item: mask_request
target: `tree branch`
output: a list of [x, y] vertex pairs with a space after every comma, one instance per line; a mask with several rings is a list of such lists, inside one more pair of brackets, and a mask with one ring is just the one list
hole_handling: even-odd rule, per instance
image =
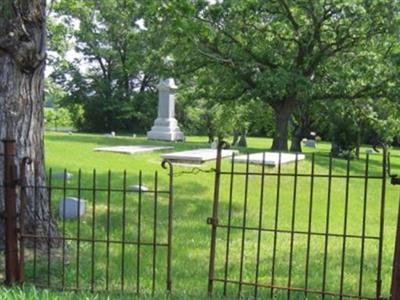
[[292, 26], [296, 32], [299, 30], [299, 25], [296, 21], [288, 5], [285, 0], [279, 0], [279, 1], [281, 5], [284, 9], [290, 22], [292, 25]]

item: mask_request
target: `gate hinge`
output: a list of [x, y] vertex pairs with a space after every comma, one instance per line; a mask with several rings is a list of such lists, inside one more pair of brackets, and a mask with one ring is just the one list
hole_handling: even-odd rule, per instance
[[207, 224], [215, 226], [219, 225], [218, 224], [218, 218], [214, 218], [211, 217], [207, 218]]

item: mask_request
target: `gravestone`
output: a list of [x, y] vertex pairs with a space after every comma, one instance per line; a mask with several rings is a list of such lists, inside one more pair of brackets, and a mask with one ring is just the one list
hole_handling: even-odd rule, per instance
[[312, 139], [308, 139], [304, 141], [304, 146], [307, 147], [312, 148], [316, 148], [316, 140]]
[[375, 151], [373, 149], [369, 148], [365, 150], [365, 153], [368, 154], [373, 154]]
[[262, 153], [256, 153], [248, 155], [243, 155], [235, 157], [235, 162], [242, 163], [247, 163], [247, 160], [251, 164], [274, 166], [281, 164], [303, 160], [306, 158], [304, 154], [282, 153], [280, 154], [276, 152], [265, 152], [265, 154], [261, 152]]
[[154, 125], [151, 130], [147, 134], [148, 139], [158, 140], [175, 141], [184, 141], [184, 135], [181, 131], [175, 118], [175, 92], [177, 88], [173, 79], [170, 78], [165, 80], [160, 80], [160, 82], [157, 86], [159, 93], [158, 112], [158, 116], [154, 123]]
[[136, 192], [145, 192], [149, 191], [149, 188], [143, 185], [131, 185], [133, 186], [129, 186], [128, 189], [129, 190]]
[[[165, 154], [161, 156], [164, 159], [166, 159], [174, 163], [187, 164], [201, 164], [205, 162], [217, 159], [217, 149], [198, 149], [196, 150], [191, 150], [172, 153]], [[232, 157], [234, 153], [238, 153], [238, 150], [227, 150], [223, 149], [221, 153], [222, 158]]]
[[171, 146], [166, 146], [146, 145], [138, 145], [134, 146], [119, 146], [101, 147], [95, 148], [94, 151], [101, 152], [111, 152], [125, 154], [133, 154], [150, 152], [164, 150], [173, 149], [173, 147]]
[[61, 179], [63, 180], [65, 176], [66, 181], [67, 180], [71, 180], [73, 176], [73, 174], [68, 172], [64, 173], [65, 172], [56, 172], [52, 174], [52, 178], [55, 179]]
[[[81, 217], [85, 214], [86, 202], [85, 200], [79, 198], [73, 197], [64, 197], [66, 198], [61, 198], [59, 205], [59, 214], [60, 218], [70, 219], [74, 219], [80, 217]], [[65, 207], [65, 212], [64, 210]]]

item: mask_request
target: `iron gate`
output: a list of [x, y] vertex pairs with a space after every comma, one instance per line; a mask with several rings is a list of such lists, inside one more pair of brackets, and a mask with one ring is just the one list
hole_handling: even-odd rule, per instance
[[15, 141], [6, 140], [4, 144], [5, 172], [5, 182], [1, 189], [5, 196], [6, 220], [5, 278], [7, 283], [31, 283], [38, 287], [55, 288], [63, 290], [85, 290], [95, 292], [108, 291], [140, 293], [153, 293], [157, 291], [172, 291], [172, 265], [173, 195], [173, 168], [170, 162], [164, 161], [161, 166], [168, 171], [168, 177], [164, 178], [155, 173], [148, 176], [141, 171], [137, 174], [130, 176], [125, 170], [123, 174], [109, 172], [101, 174], [95, 170], [89, 174], [79, 171], [73, 174], [65, 170], [54, 172], [51, 168], [47, 175], [47, 182], [36, 181], [37, 174], [30, 172], [33, 178], [27, 178], [25, 170], [37, 170], [33, 162], [25, 158], [20, 167], [16, 155]]
[[[363, 169], [358, 161], [354, 169], [351, 161], [337, 160], [330, 157], [318, 157], [312, 153], [310, 163], [299, 162], [297, 154], [295, 162], [290, 165], [281, 166], [282, 154], [279, 154], [279, 164], [273, 168], [266, 167], [266, 153], [263, 154], [263, 162], [258, 166], [251, 165], [249, 153], [245, 164], [237, 164], [234, 154], [230, 162], [222, 163], [221, 156], [222, 142], [219, 146], [215, 172], [215, 185], [212, 217], [207, 221], [211, 226], [211, 242], [208, 291], [209, 295], [219, 294], [230, 297], [253, 297], [263, 299], [273, 297], [319, 299], [334, 298], [382, 299], [382, 271], [387, 155], [385, 150], [381, 162], [372, 161], [367, 153]], [[398, 266], [394, 266], [392, 294], [394, 298], [398, 296]]]

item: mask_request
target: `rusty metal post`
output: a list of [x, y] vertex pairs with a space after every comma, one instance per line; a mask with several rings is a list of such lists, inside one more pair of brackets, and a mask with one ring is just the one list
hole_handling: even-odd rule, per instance
[[213, 204], [212, 217], [207, 219], [207, 223], [212, 226], [211, 235], [210, 255], [209, 268], [208, 293], [209, 297], [212, 297], [214, 279], [215, 267], [216, 246], [216, 242], [218, 221], [219, 195], [220, 191], [221, 165], [222, 157], [222, 149], [225, 144], [225, 141], [220, 141], [218, 145], [216, 165], [215, 174], [215, 180], [214, 191]]
[[380, 224], [379, 235], [378, 256], [377, 269], [376, 292], [376, 299], [381, 299], [382, 283], [382, 270], [383, 252], [384, 238], [385, 216], [385, 207], [386, 193], [387, 173], [388, 153], [388, 149], [386, 145], [383, 145], [382, 170], [382, 179], [381, 192], [380, 215]]
[[399, 203], [399, 208], [397, 218], [398, 216], [397, 227], [396, 240], [395, 244], [395, 248], [393, 264], [392, 278], [391, 291], [391, 299], [395, 300], [396, 299], [400, 299], [400, 201]]
[[4, 192], [5, 200], [5, 259], [6, 275], [5, 282], [8, 284], [13, 284], [20, 281], [19, 280], [18, 234], [17, 227], [17, 209], [16, 205], [17, 195], [17, 187], [18, 183], [17, 176], [17, 167], [15, 163], [16, 151], [16, 145], [15, 140], [8, 140], [3, 140], [4, 150]]
[[168, 216], [168, 230], [167, 245], [168, 243], [167, 252], [167, 291], [170, 293], [172, 290], [172, 248], [173, 226], [173, 210], [174, 202], [173, 204], [174, 192], [174, 173], [173, 164], [168, 160], [163, 160], [162, 165], [163, 169], [169, 169], [169, 185]]

